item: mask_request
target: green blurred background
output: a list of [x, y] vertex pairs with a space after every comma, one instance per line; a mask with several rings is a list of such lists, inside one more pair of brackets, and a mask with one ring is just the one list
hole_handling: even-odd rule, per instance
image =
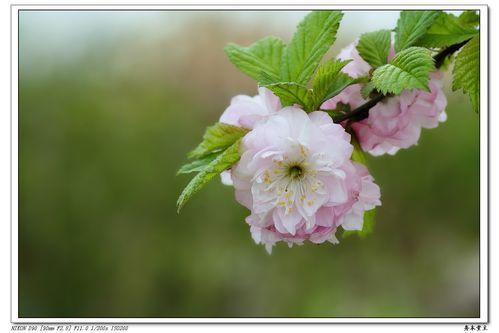
[[[270, 256], [253, 242], [244, 218], [249, 212], [234, 201], [232, 189], [215, 180], [190, 201], [180, 215], [176, 214], [175, 200], [190, 176], [175, 176], [187, 152], [199, 142], [205, 126], [215, 123], [234, 94], [256, 94], [256, 84], [232, 66], [222, 51], [227, 42], [246, 44], [271, 33], [288, 41], [305, 12], [200, 12], [24, 11], [20, 12], [19, 169], [19, 317], [325, 317], [479, 317], [479, 123], [465, 95], [451, 92], [448, 73], [445, 82], [448, 99], [448, 121], [433, 130], [424, 130], [417, 146], [396, 155], [369, 159], [371, 171], [382, 190], [382, 206], [378, 211], [375, 233], [364, 239], [350, 237], [335, 246], [328, 244], [289, 248], [281, 243]], [[365, 31], [394, 27], [399, 12], [354, 12], [346, 12], [332, 56]]]

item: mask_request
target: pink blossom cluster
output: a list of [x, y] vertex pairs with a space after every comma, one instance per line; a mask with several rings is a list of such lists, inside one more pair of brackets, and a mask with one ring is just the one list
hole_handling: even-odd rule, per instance
[[278, 98], [265, 88], [260, 88], [259, 95], [254, 97], [242, 96], [235, 97], [219, 121], [245, 127], [251, 130], [242, 140], [240, 161], [230, 170], [222, 173], [222, 182], [234, 185], [237, 201], [252, 211], [246, 219], [255, 243], [264, 244], [269, 254], [275, 242], [284, 241], [289, 245], [302, 244], [306, 240], [316, 243], [328, 242], [338, 243], [335, 234], [339, 226], [346, 230], [362, 230], [364, 212], [380, 204], [380, 190], [365, 167], [351, 160], [353, 147], [350, 143], [350, 136], [341, 125], [335, 124], [327, 113], [318, 111], [308, 114], [296, 106], [281, 108]]
[[[302, 244], [306, 240], [315, 243], [329, 242], [337, 244], [336, 231], [340, 226], [345, 230], [362, 230], [365, 212], [381, 205], [379, 188], [365, 166], [352, 160], [352, 150], [351, 137], [340, 124], [335, 124], [326, 112], [316, 111], [308, 114], [297, 106], [282, 107], [279, 98], [266, 88], [259, 88], [259, 94], [253, 97], [240, 95], [233, 98], [230, 105], [221, 116], [220, 121], [249, 129], [242, 141], [240, 150], [241, 160], [230, 169], [221, 174], [222, 182], [235, 188], [236, 200], [252, 212], [246, 219], [255, 243], [264, 244], [269, 254], [276, 243], [282, 241], [289, 245]], [[447, 102], [442, 89], [442, 73], [437, 71], [430, 74], [429, 91], [415, 90], [404, 90], [401, 95], [387, 98], [370, 109], [368, 117], [360, 121], [353, 122], [351, 126], [363, 150], [373, 155], [394, 154], [400, 149], [417, 144], [422, 128], [433, 128], [446, 119], [445, 109]], [[343, 68], [344, 72], [355, 78], [367, 75], [371, 69], [370, 65], [361, 58], [353, 43], [341, 51], [338, 58], [351, 61]], [[336, 109], [339, 103], [349, 105], [352, 110], [366, 102], [362, 96], [360, 83], [350, 86], [322, 105], [321, 109]], [[395, 55], [392, 47], [388, 60]]]
[[[375, 156], [386, 154], [394, 155], [400, 148], [407, 148], [417, 144], [422, 128], [436, 128], [439, 123], [446, 120], [445, 109], [447, 105], [446, 97], [442, 89], [442, 74], [439, 70], [430, 74], [429, 92], [416, 89], [403, 91], [401, 95], [388, 98], [369, 109], [369, 115], [366, 119], [353, 123], [352, 127], [358, 139], [363, 150]], [[339, 53], [338, 58], [344, 60], [352, 60], [342, 69], [345, 73], [355, 78], [367, 75], [371, 69], [370, 65], [361, 58], [356, 48], [356, 42], [346, 47]], [[367, 101], [362, 98], [360, 83], [349, 87], [322, 105], [322, 109], [336, 109], [339, 103], [348, 104], [353, 110]], [[388, 58], [391, 59], [394, 55], [393, 47]]]

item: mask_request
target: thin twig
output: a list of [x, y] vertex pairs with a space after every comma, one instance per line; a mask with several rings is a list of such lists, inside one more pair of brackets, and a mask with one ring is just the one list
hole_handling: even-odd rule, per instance
[[377, 95], [362, 105], [355, 109], [349, 112], [342, 114], [333, 117], [333, 121], [336, 123], [340, 123], [345, 120], [354, 118], [360, 120], [367, 118], [369, 110], [386, 97], [385, 95], [381, 94], [377, 94]]
[[440, 68], [443, 64], [445, 60], [446, 57], [453, 54], [453, 53], [457, 51], [469, 41], [470, 39], [467, 40], [457, 44], [452, 45], [444, 49], [434, 56], [435, 66], [436, 68]]

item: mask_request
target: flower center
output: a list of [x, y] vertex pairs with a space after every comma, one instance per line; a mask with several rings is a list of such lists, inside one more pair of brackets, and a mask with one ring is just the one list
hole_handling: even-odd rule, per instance
[[304, 169], [299, 165], [291, 165], [288, 169], [288, 173], [291, 178], [294, 179], [298, 179], [304, 176]]

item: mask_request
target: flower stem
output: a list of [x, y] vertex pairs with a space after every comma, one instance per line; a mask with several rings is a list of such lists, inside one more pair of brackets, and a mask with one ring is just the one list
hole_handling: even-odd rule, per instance
[[[333, 121], [336, 123], [340, 123], [348, 119], [352, 122], [362, 120], [368, 117], [370, 109], [378, 103], [387, 97], [394, 96], [390, 94], [386, 95], [382, 94], [378, 92], [375, 92], [375, 95], [369, 100], [365, 103], [355, 109], [343, 114], [338, 115], [333, 117]], [[468, 40], [455, 44], [443, 49], [439, 52], [433, 57], [435, 63], [435, 67], [438, 69], [442, 66], [446, 57], [452, 54], [457, 51], [469, 41], [469, 38]]]

